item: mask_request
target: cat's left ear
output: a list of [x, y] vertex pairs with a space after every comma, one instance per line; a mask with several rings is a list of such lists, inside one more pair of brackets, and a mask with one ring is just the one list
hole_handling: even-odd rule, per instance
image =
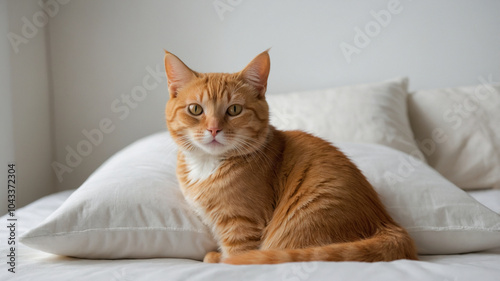
[[270, 70], [270, 58], [268, 53], [268, 49], [254, 58], [241, 72], [242, 77], [250, 84], [256, 88], [259, 92], [259, 97], [263, 98], [267, 88], [267, 83], [268, 77]]
[[171, 98], [175, 98], [179, 89], [180, 89], [192, 80], [196, 76], [195, 72], [188, 67], [176, 56], [169, 52], [165, 50], [165, 58], [164, 58], [166, 74], [168, 82], [169, 93]]

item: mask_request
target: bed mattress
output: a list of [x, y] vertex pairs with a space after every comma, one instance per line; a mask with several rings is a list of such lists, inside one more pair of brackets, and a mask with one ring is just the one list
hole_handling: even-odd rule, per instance
[[[438, 280], [442, 281], [471, 280], [500, 280], [500, 248], [482, 252], [457, 255], [421, 255], [419, 261], [400, 260], [391, 262], [363, 263], [357, 262], [312, 262], [290, 263], [275, 265], [260, 265], [236, 266], [220, 264], [205, 264], [199, 261], [184, 259], [136, 259], [114, 260], [89, 260], [58, 256], [33, 249], [18, 243], [15, 264], [15, 274], [7, 270], [12, 266], [7, 264], [10, 253], [7, 238], [10, 233], [8, 228], [2, 227], [0, 233], [2, 238], [1, 255], [5, 261], [0, 274], [0, 280], [90, 280], [94, 281], [161, 280], [343, 280]], [[17, 236], [36, 226], [64, 202], [72, 191], [65, 191], [45, 197], [17, 211]], [[500, 190], [471, 191], [469, 194], [496, 212], [500, 212]], [[8, 217], [3, 215], [1, 221], [6, 225]]]

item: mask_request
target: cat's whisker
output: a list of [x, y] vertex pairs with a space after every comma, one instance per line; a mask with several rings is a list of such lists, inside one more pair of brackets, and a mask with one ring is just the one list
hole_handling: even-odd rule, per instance
[[265, 159], [270, 161], [268, 155], [263, 151], [265, 150], [274, 154], [275, 158], [276, 157], [278, 156], [278, 152], [272, 147], [265, 143], [262, 144], [257, 141], [254, 139], [244, 136], [242, 136], [242, 139], [237, 140], [241, 143], [245, 142], [245, 145], [252, 146], [252, 145], [256, 146], [260, 146], [260, 149], [258, 149], [253, 153], [257, 153], [258, 156], [263, 156]]
[[[252, 158], [258, 157], [259, 159], [260, 160], [266, 162], [268, 166], [272, 167], [272, 159], [270, 159], [268, 155], [266, 155], [262, 149], [258, 149], [253, 152], [249, 154], [247, 154], [243, 155], [247, 158], [253, 157]], [[252, 146], [251, 142], [241, 139], [237, 139], [237, 144], [239, 144], [245, 146]]]

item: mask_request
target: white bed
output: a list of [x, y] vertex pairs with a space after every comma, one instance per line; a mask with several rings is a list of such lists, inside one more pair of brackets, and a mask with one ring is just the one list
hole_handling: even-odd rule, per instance
[[[216, 264], [205, 264], [198, 261], [186, 259], [145, 259], [99, 260], [80, 259], [57, 256], [33, 249], [22, 245], [18, 245], [16, 274], [8, 272], [6, 264], [0, 274], [0, 280], [71, 280], [116, 281], [139, 280], [337, 280], [341, 281], [356, 280], [448, 280], [452, 281], [465, 280], [479, 280], [483, 281], [500, 279], [500, 248], [483, 252], [457, 255], [420, 255], [420, 261], [401, 260], [392, 262], [367, 263], [347, 262], [329, 262], [293, 263], [274, 265], [235, 266]], [[17, 211], [20, 234], [37, 225], [65, 201], [72, 191], [65, 191], [41, 199]], [[474, 196], [481, 199], [493, 209], [500, 210], [500, 190], [489, 190], [469, 192]], [[2, 243], [1, 256], [5, 258], [8, 253], [4, 243]], [[1, 237], [6, 237], [7, 232], [6, 228], [1, 228]], [[6, 222], [7, 216], [2, 216], [1, 221]]]
[[[4, 239], [11, 235], [6, 227], [0, 227], [2, 241], [0, 254], [5, 260], [0, 280], [91, 280], [95, 281], [154, 280], [391, 280], [500, 280], [500, 189], [491, 189], [500, 183], [498, 158], [500, 133], [495, 121], [500, 119], [492, 100], [480, 100], [482, 114], [463, 120], [463, 126], [447, 131], [440, 114], [457, 101], [456, 94], [448, 102], [445, 98], [451, 91], [462, 95], [460, 102], [477, 91], [475, 87], [429, 93], [417, 93], [408, 98], [406, 79], [397, 79], [376, 84], [269, 97], [273, 123], [282, 129], [305, 129], [335, 143], [358, 165], [379, 194], [389, 212], [413, 237], [419, 250], [419, 261], [400, 260], [391, 262], [364, 263], [354, 262], [308, 262], [273, 265], [234, 266], [222, 264], [205, 264], [200, 261], [205, 253], [217, 247], [209, 231], [191, 211], [182, 197], [175, 178], [176, 147], [166, 131], [138, 141], [111, 157], [77, 190], [53, 194], [16, 211], [17, 220], [15, 273], [9, 273], [8, 256], [10, 252]], [[430, 130], [438, 152], [430, 151], [428, 144], [420, 151], [415, 141], [425, 144]], [[478, 167], [482, 162], [490, 165], [471, 174], [467, 172]], [[484, 132], [492, 133], [489, 140], [481, 136]], [[449, 141], [441, 142], [442, 134], [447, 134]], [[436, 127], [443, 131], [435, 138]], [[8, 217], [4, 215], [1, 219], [6, 225]], [[442, 175], [447, 173], [454, 176], [447, 179]], [[442, 99], [437, 104], [430, 97]], [[85, 257], [89, 259], [71, 258], [66, 256]], [[481, 185], [491, 188], [480, 190]], [[436, 104], [444, 107], [432, 109]], [[494, 97], [500, 97], [498, 89]], [[433, 110], [437, 117], [432, 119]], [[482, 128], [475, 131], [471, 127]]]

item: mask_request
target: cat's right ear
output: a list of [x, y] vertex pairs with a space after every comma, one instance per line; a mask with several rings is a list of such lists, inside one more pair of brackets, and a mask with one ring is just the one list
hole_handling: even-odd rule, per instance
[[255, 87], [258, 91], [261, 98], [264, 97], [266, 90], [267, 86], [267, 82], [270, 70], [270, 58], [268, 53], [269, 49], [260, 54], [251, 61], [241, 72], [244, 79], [251, 85]]
[[168, 82], [168, 87], [171, 98], [176, 98], [179, 90], [188, 83], [194, 78], [196, 77], [195, 73], [190, 69], [177, 57], [171, 53], [165, 50], [165, 55], [164, 59], [166, 74]]

